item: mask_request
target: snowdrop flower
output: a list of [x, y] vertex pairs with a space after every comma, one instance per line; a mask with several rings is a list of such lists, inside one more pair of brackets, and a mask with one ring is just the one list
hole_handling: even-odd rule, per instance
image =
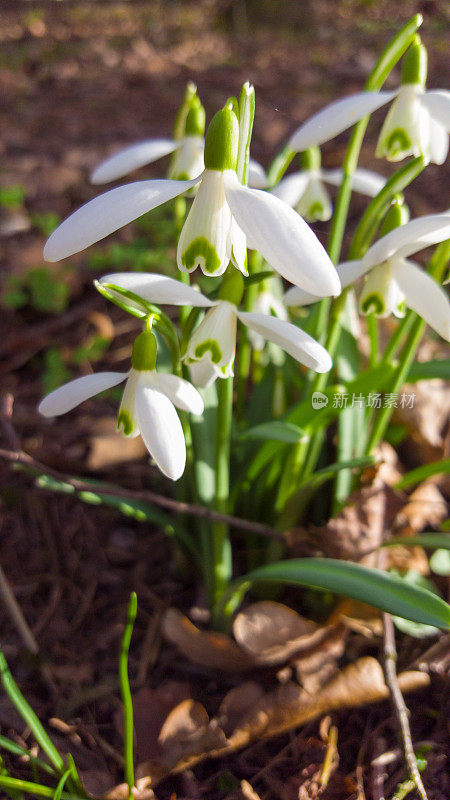
[[376, 153], [378, 157], [384, 156], [391, 161], [398, 161], [409, 155], [421, 156], [440, 165], [445, 161], [448, 150], [448, 134], [450, 130], [450, 92], [442, 90], [425, 91], [426, 71], [426, 50], [417, 37], [403, 58], [401, 86], [394, 92], [362, 92], [332, 103], [310, 119], [295, 132], [288, 143], [291, 149], [299, 152], [329, 140], [353, 125], [367, 115], [396, 98], [386, 118], [379, 137]]
[[246, 244], [253, 249], [257, 249], [271, 266], [290, 282], [322, 296], [337, 295], [340, 291], [340, 285], [335, 268], [322, 245], [306, 223], [294, 210], [269, 193], [241, 185], [235, 172], [238, 142], [238, 121], [231, 108], [227, 106], [216, 114], [208, 128], [205, 149], [205, 172], [191, 181], [158, 180], [137, 182], [113, 189], [87, 203], [62, 223], [49, 238], [44, 250], [45, 260], [56, 261], [86, 248], [139, 216], [199, 184], [197, 193], [181, 233], [177, 253], [178, 266], [182, 271], [191, 272], [199, 266], [206, 275], [222, 275], [230, 261], [245, 273]]
[[[321, 165], [320, 150], [316, 147], [311, 147], [300, 155], [302, 171], [291, 174], [283, 178], [280, 182], [271, 192], [292, 207], [309, 222], [330, 220], [332, 213], [332, 206], [330, 197], [324, 184], [327, 183], [337, 186], [341, 184], [343, 179], [343, 173], [341, 169], [331, 170], [322, 170]], [[386, 182], [382, 176], [368, 170], [357, 168], [352, 176], [352, 189], [372, 197], [376, 196]]]
[[196, 389], [187, 381], [171, 374], [158, 374], [155, 369], [156, 361], [156, 341], [151, 331], [147, 330], [138, 336], [133, 345], [131, 370], [127, 373], [109, 372], [88, 375], [76, 379], [50, 393], [40, 402], [39, 411], [45, 417], [58, 416], [71, 410], [85, 400], [126, 380], [118, 417], [118, 427], [125, 436], [133, 438], [140, 434], [150, 454], [163, 474], [174, 481], [183, 474], [186, 458], [186, 448], [182, 427], [174, 406], [197, 415], [203, 413], [203, 401]]
[[[392, 313], [403, 317], [404, 305], [412, 309], [446, 340], [450, 340], [450, 304], [444, 289], [416, 263], [408, 259], [409, 256], [429, 246], [445, 240], [450, 237], [450, 214], [435, 214], [421, 217], [393, 229], [370, 247], [362, 259], [344, 262], [337, 267], [343, 288], [348, 286], [360, 277], [367, 274], [360, 300], [360, 309], [364, 314], [373, 313], [378, 317], [386, 317]], [[287, 306], [307, 305], [319, 299], [294, 287], [286, 293], [284, 301]]]
[[233, 271], [225, 277], [219, 292], [218, 300], [213, 301], [194, 289], [168, 277], [160, 275], [146, 275], [142, 273], [118, 273], [107, 275], [100, 280], [100, 284], [116, 293], [122, 288], [151, 303], [191, 306], [209, 309], [202, 321], [194, 331], [188, 344], [184, 359], [190, 367], [192, 379], [197, 386], [204, 387], [210, 384], [218, 377], [225, 378], [233, 375], [233, 364], [235, 353], [237, 319], [247, 326], [252, 332], [277, 345], [299, 362], [318, 372], [326, 372], [331, 369], [332, 361], [327, 351], [310, 336], [291, 323], [259, 312], [243, 312], [238, 309], [244, 287], [241, 273]]

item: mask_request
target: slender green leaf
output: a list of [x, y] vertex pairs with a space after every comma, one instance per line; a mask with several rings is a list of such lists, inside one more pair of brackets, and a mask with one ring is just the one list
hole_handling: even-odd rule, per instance
[[23, 696], [14, 680], [2, 651], [0, 650], [0, 675], [4, 690], [9, 697], [19, 714], [31, 730], [38, 744], [47, 755], [49, 759], [57, 771], [61, 774], [65, 769], [65, 765], [61, 756], [43, 727], [34, 711], [29, 705]]
[[238, 441], [257, 440], [275, 440], [287, 443], [294, 443], [300, 441], [303, 435], [302, 429], [292, 423], [280, 421], [273, 421], [254, 426], [239, 434], [237, 438]]
[[[39, 797], [50, 798], [54, 798], [55, 789], [43, 785], [6, 776], [0, 775], [0, 787], [3, 787], [7, 790], [18, 792], [24, 792]], [[83, 800], [82, 797], [63, 791], [61, 795], [61, 800]]]
[[447, 474], [450, 470], [450, 459], [447, 458], [428, 464], [416, 468], [407, 473], [399, 480], [395, 486], [396, 489], [405, 489], [422, 482], [429, 477], [438, 474]]
[[363, 602], [393, 614], [421, 623], [432, 625], [446, 629], [450, 629], [450, 606], [441, 599], [425, 589], [410, 585], [398, 576], [350, 562], [319, 558], [305, 558], [278, 562], [255, 569], [235, 582], [230, 586], [223, 603], [234, 605], [234, 594], [239, 598], [255, 583], [291, 584], [334, 592]]
[[[439, 628], [434, 626], [416, 622], [393, 615], [393, 621], [396, 627], [401, 631], [415, 638], [422, 638], [439, 634]], [[403, 581], [411, 585], [425, 589], [434, 594], [438, 594], [436, 587], [433, 582], [427, 579], [415, 570], [408, 570], [408, 572], [401, 576]], [[394, 570], [392, 574], [396, 574]]]
[[400, 545], [405, 546], [420, 546], [426, 549], [434, 549], [438, 548], [450, 550], [450, 534], [442, 533], [425, 533], [417, 536], [402, 536], [392, 537], [381, 545], [383, 547], [388, 547]]
[[53, 800], [61, 800], [62, 793], [65, 785], [72, 772], [72, 768], [70, 766], [66, 771], [61, 777], [58, 783], [53, 796]]
[[438, 378], [450, 381], [450, 359], [436, 359], [425, 362], [414, 362], [410, 368], [407, 378], [408, 382], [416, 382], [420, 380], [425, 380]]
[[49, 774], [54, 775], [55, 773], [52, 767], [41, 759], [33, 755], [26, 749], [2, 735], [0, 735], [0, 747], [9, 752], [20, 757], [25, 757], [33, 764]]

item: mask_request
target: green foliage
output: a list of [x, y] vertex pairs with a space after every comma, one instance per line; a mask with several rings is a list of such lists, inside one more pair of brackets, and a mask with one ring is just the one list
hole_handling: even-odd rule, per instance
[[13, 185], [7, 186], [0, 187], [0, 207], [13, 210], [21, 208], [24, 203], [26, 191], [24, 186], [20, 185]]
[[57, 227], [61, 220], [58, 214], [54, 212], [39, 213], [33, 212], [30, 216], [32, 224], [43, 236], [48, 237]]
[[71, 378], [71, 374], [65, 364], [61, 350], [57, 347], [49, 347], [44, 353], [44, 368], [41, 377], [44, 393], [47, 394], [56, 389]]
[[70, 289], [63, 276], [70, 269], [66, 266], [59, 273], [46, 267], [39, 267], [31, 269], [25, 274], [21, 276], [11, 275], [6, 283], [2, 298], [3, 305], [12, 309], [20, 309], [29, 306], [40, 312], [59, 314], [66, 310], [69, 301]]

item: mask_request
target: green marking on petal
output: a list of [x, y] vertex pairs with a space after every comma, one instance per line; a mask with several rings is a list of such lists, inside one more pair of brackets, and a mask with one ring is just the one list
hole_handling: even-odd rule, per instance
[[209, 351], [211, 355], [211, 359], [214, 364], [218, 364], [222, 357], [222, 352], [217, 341], [209, 339], [211, 340], [206, 340], [200, 344], [195, 348], [194, 354], [197, 359], [200, 359]]
[[400, 155], [405, 152], [408, 152], [411, 148], [411, 141], [408, 135], [404, 129], [398, 128], [393, 131], [386, 140], [385, 145], [386, 152], [388, 156], [395, 157]]
[[385, 309], [385, 305], [383, 297], [380, 294], [374, 293], [368, 295], [361, 303], [361, 310], [364, 314], [368, 314], [373, 312], [376, 315], [380, 315], [384, 313]]
[[314, 202], [310, 207], [308, 211], [308, 220], [313, 221], [317, 219], [321, 219], [324, 212], [324, 206], [319, 202]]
[[133, 423], [131, 415], [126, 410], [120, 410], [118, 416], [117, 424], [117, 428], [119, 431], [122, 427], [122, 431], [125, 436], [130, 436], [133, 432]]
[[191, 243], [184, 252], [181, 257], [182, 264], [188, 271], [192, 271], [198, 267], [205, 273], [213, 274], [219, 270], [221, 265], [220, 259], [214, 246], [204, 237], [196, 237]]

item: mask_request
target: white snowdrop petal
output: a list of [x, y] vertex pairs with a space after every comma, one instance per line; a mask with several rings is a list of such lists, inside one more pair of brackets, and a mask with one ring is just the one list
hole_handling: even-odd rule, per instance
[[430, 158], [432, 162], [439, 165], [443, 164], [446, 160], [449, 148], [449, 136], [446, 128], [430, 116]]
[[332, 207], [331, 200], [320, 175], [312, 173], [309, 181], [303, 194], [296, 205], [295, 209], [299, 215], [309, 222], [313, 222], [317, 220], [326, 221], [330, 219], [332, 215]]
[[135, 410], [135, 395], [140, 376], [140, 372], [132, 368], [127, 379], [123, 393], [118, 415], [117, 424], [117, 428], [122, 434], [128, 438], [136, 438], [139, 434], [139, 427], [137, 421]]
[[396, 253], [403, 256], [409, 255], [425, 247], [450, 237], [450, 217], [444, 213], [419, 217], [395, 229], [380, 239], [373, 245], [369, 249], [363, 258], [363, 262], [367, 269], [383, 262], [390, 258]]
[[244, 233], [237, 223], [234, 217], [232, 217], [230, 231], [230, 249], [231, 259], [234, 265], [246, 276], [248, 275], [248, 270], [246, 266], [247, 246], [247, 240]]
[[234, 305], [226, 301], [219, 301], [215, 307], [208, 311], [201, 323], [196, 327], [188, 343], [185, 359], [189, 364], [191, 360], [209, 360], [221, 375], [221, 370], [234, 360], [236, 341], [236, 309]]
[[[200, 388], [206, 388], [212, 384], [220, 376], [214, 364], [208, 359], [202, 359], [202, 360], [189, 364], [189, 370], [192, 383]], [[232, 370], [229, 375], [233, 375]]]
[[253, 331], [277, 345], [299, 362], [318, 372], [328, 372], [332, 366], [332, 360], [328, 352], [310, 336], [293, 324], [268, 315], [250, 312], [238, 312], [238, 318]]
[[142, 438], [150, 454], [163, 474], [174, 481], [180, 478], [184, 471], [186, 459], [186, 447], [182, 428], [179, 418], [173, 405], [169, 398], [156, 389], [146, 385], [141, 380], [136, 391], [136, 414]]
[[351, 261], [343, 262], [337, 266], [337, 271], [341, 281], [342, 287], [344, 288], [352, 284], [368, 271], [368, 268], [362, 260], [353, 260]]
[[[376, 196], [385, 184], [386, 180], [383, 176], [373, 171], [362, 168], [357, 168], [352, 176], [352, 190], [366, 195], [372, 197]], [[343, 172], [340, 168], [333, 170], [322, 170], [322, 175], [324, 180], [334, 186], [340, 186], [343, 180]]]
[[431, 91], [426, 91], [422, 97], [422, 104], [426, 107], [433, 119], [437, 121], [440, 125], [444, 127], [448, 134], [450, 131], [450, 92], [445, 90], [429, 90]]
[[45, 397], [40, 403], [38, 407], [39, 413], [46, 417], [58, 416], [71, 410], [84, 401], [122, 382], [128, 377], [128, 373], [110, 372], [96, 373], [80, 377], [60, 387]]
[[267, 187], [267, 176], [264, 169], [261, 164], [254, 160], [255, 159], [250, 158], [248, 168], [248, 185], [252, 188], [263, 189]]
[[204, 171], [204, 138], [195, 136], [185, 136], [178, 144], [178, 148], [174, 155], [169, 170], [168, 177], [172, 179], [190, 179], [198, 175]]
[[195, 198], [181, 232], [177, 249], [177, 262], [180, 270], [186, 272], [192, 272], [199, 266], [205, 274], [216, 276], [222, 275], [228, 265], [230, 257], [230, 239], [231, 213], [226, 200], [223, 183], [223, 173], [216, 170], [205, 170]]
[[136, 182], [113, 189], [93, 199], [69, 216], [52, 234], [45, 245], [44, 252], [45, 260], [53, 262], [69, 256], [84, 249], [149, 211], [186, 191], [199, 181], [200, 177], [191, 181], [182, 181], [160, 180]]
[[289, 147], [298, 152], [303, 151], [314, 145], [319, 145], [333, 138], [353, 125], [367, 115], [373, 112], [394, 98], [397, 92], [364, 92], [346, 97], [327, 106], [304, 123], [292, 136], [289, 142]]
[[102, 286], [114, 285], [129, 291], [149, 302], [159, 305], [186, 305], [198, 307], [208, 307], [215, 304], [200, 292], [172, 278], [163, 275], [144, 273], [130, 273], [112, 273], [102, 277], [99, 281]]
[[340, 293], [340, 282], [333, 264], [320, 242], [304, 220], [289, 206], [269, 193], [241, 186], [232, 171], [227, 171], [224, 175], [226, 197], [232, 213], [247, 237], [248, 244], [257, 243], [257, 249], [270, 265], [290, 282], [320, 296], [336, 295]]
[[397, 98], [389, 110], [382, 127], [377, 144], [376, 157], [385, 157], [390, 161], [397, 162], [410, 155], [429, 157], [429, 140], [430, 136], [429, 113], [422, 103], [423, 94], [421, 89], [414, 84], [403, 84], [400, 89]]
[[399, 286], [405, 296], [406, 305], [412, 309], [446, 340], [450, 342], [450, 302], [444, 289], [428, 274], [414, 262], [403, 260], [397, 260], [392, 266], [392, 271]]
[[152, 373], [152, 382], [158, 390], [167, 396], [176, 407], [198, 416], [202, 414], [204, 409], [203, 399], [199, 393], [191, 383], [173, 374]]
[[164, 139], [151, 139], [136, 143], [118, 152], [101, 163], [93, 172], [91, 176], [91, 182], [95, 184], [100, 184], [117, 179], [140, 167], [153, 162], [177, 149], [180, 143], [172, 140]]
[[293, 208], [296, 206], [305, 191], [310, 179], [310, 173], [305, 171], [293, 173], [283, 178], [271, 191], [272, 194]]
[[287, 307], [300, 306], [306, 306], [319, 301], [323, 298], [305, 291], [297, 286], [293, 286], [284, 294], [283, 302]]

